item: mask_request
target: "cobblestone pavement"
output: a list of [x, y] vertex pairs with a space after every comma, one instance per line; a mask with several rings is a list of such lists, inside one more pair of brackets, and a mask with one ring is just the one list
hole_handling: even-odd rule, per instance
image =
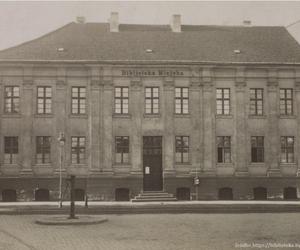
[[[267, 243], [275, 243], [279, 244], [290, 243], [300, 250], [300, 231], [299, 214], [295, 213], [283, 214], [259, 213], [261, 214], [163, 214], [155, 215], [151, 214], [133, 215], [109, 215], [105, 216], [109, 221], [102, 224], [85, 226], [47, 226], [34, 224], [34, 220], [43, 215], [0, 215], [0, 250], [99, 250], [194, 250], [198, 249], [209, 250], [256, 249], [267, 248]], [[275, 245], [273, 249], [293, 249], [278, 245]]]

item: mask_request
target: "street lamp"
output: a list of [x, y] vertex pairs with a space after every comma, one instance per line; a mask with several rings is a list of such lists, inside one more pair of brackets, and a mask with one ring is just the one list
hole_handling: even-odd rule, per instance
[[62, 208], [62, 172], [63, 156], [63, 148], [65, 144], [66, 138], [65, 140], [64, 133], [61, 132], [58, 139], [59, 145], [60, 151], [59, 149], [60, 154], [59, 171], [59, 207]]

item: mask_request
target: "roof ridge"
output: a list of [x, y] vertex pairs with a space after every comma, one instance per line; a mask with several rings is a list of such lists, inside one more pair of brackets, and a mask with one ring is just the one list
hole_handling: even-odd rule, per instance
[[72, 22], [68, 23], [58, 28], [43, 35], [33, 39], [16, 45], [2, 50], [0, 50], [0, 54], [2, 53], [10, 50], [13, 49], [23, 46], [32, 42], [40, 40], [55, 33], [64, 28], [70, 25], [75, 23], [76, 22]]

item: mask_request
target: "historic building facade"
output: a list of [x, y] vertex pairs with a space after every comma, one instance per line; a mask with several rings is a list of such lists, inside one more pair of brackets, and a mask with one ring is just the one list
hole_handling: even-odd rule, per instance
[[[2, 200], [54, 200], [58, 198], [60, 170], [64, 178], [63, 189], [67, 188], [65, 178], [70, 175], [76, 175], [76, 184], [78, 195], [86, 193], [91, 200], [108, 200], [133, 198], [142, 191], [167, 191], [182, 199], [297, 199], [299, 190], [300, 134], [300, 47], [283, 28], [264, 27], [262, 33], [259, 27], [216, 27], [212, 27], [209, 34], [201, 28], [182, 26], [179, 17], [175, 15], [171, 30], [149, 26], [144, 34], [144, 26], [122, 27], [113, 13], [110, 25], [100, 26], [100, 32], [109, 42], [94, 48], [88, 40], [98, 26], [79, 21], [34, 41], [0, 52], [0, 170]], [[203, 47], [202, 40], [207, 44], [212, 33], [222, 33], [219, 43], [225, 46], [208, 48]], [[77, 43], [63, 38], [78, 28], [85, 32]], [[198, 48], [184, 43], [192, 39], [202, 52], [194, 58], [192, 51]], [[260, 38], [245, 41], [241, 31]], [[90, 50], [96, 54], [102, 49], [106, 51], [104, 55], [89, 56]], [[66, 142], [61, 146], [58, 138], [62, 132]], [[170, 36], [169, 40], [160, 37], [162, 33]], [[199, 184], [195, 185], [195, 177], [199, 177]], [[121, 43], [126, 43], [126, 47], [120, 49]], [[138, 37], [137, 44], [130, 45]], [[236, 43], [231, 47], [232, 39]], [[181, 50], [185, 46], [185, 55]], [[147, 37], [153, 34], [152, 40]]]

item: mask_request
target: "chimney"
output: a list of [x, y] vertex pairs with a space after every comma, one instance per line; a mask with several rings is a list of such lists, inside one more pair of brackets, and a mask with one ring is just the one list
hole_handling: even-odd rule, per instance
[[174, 14], [172, 17], [171, 24], [171, 28], [173, 32], [181, 32], [181, 15], [179, 14]]
[[111, 12], [111, 15], [109, 20], [110, 26], [110, 32], [119, 32], [119, 27], [118, 12]]
[[76, 18], [76, 22], [82, 24], [86, 23], [85, 22], [85, 17], [83, 16], [77, 16]]
[[251, 20], [244, 20], [243, 23], [244, 26], [251, 26]]

